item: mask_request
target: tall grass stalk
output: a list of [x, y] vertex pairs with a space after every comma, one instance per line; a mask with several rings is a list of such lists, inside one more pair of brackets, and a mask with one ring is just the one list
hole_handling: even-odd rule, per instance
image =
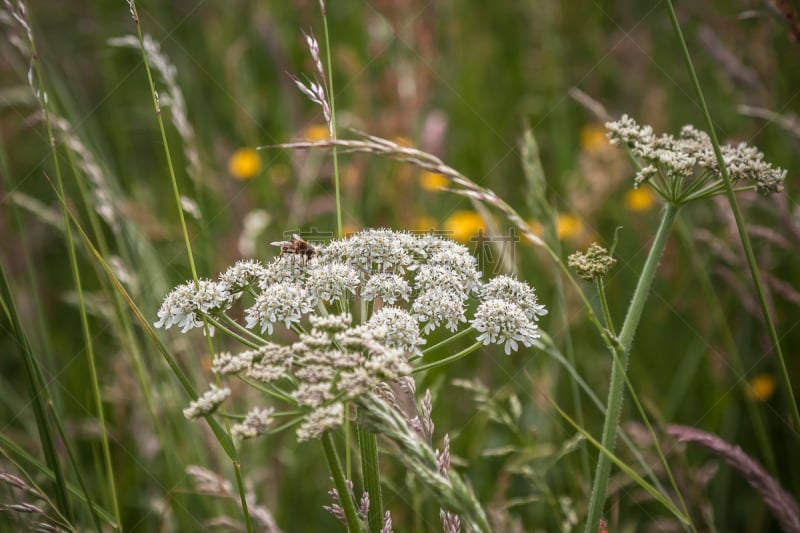
[[[331, 139], [337, 140], [336, 114], [331, 53], [330, 40], [327, 18], [327, 9], [325, 4], [325, 0], [320, 0], [320, 5], [323, 23], [327, 74], [328, 94], [328, 98], [331, 114], [329, 127]], [[343, 237], [343, 229], [340, 186], [340, 175], [338, 161], [338, 150], [334, 147], [332, 151], [334, 178], [337, 224], [337, 234], [339, 238]]]
[[[81, 328], [89, 369], [89, 380], [100, 427], [100, 437], [107, 485], [117, 526], [121, 528], [121, 521], [107, 428], [92, 339], [90, 331], [80, 271], [77, 261], [77, 256], [73, 239], [70, 218], [66, 208], [62, 206], [63, 221], [70, 268], [77, 297]], [[20, 22], [26, 26], [31, 54], [31, 69], [36, 81], [29, 77], [32, 89], [43, 113], [49, 146], [55, 174], [57, 191], [61, 197], [65, 196], [63, 180], [52, 123], [50, 105], [37, 52], [34, 34], [26, 18], [24, 4], [18, 3]], [[71, 512], [65, 500], [64, 516], [71, 517]], [[79, 477], [83, 475], [79, 469], [76, 473]], [[64, 445], [69, 447], [68, 441], [64, 441]]]
[[711, 140], [727, 198], [730, 205], [740, 239], [743, 247], [761, 311], [765, 321], [778, 365], [780, 379], [788, 409], [792, 421], [794, 438], [800, 440], [800, 409], [794, 395], [792, 385], [778, 335], [770, 313], [760, 273], [748, 234], [745, 228], [742, 213], [737, 201], [727, 166], [724, 161], [712, 119], [698, 79], [678, 20], [671, 0], [667, 0], [667, 5], [669, 17], [676, 37], [679, 42], [683, 58], [705, 121], [708, 134]]
[[[195, 286], [199, 286], [198, 276], [189, 236], [177, 181], [160, 106], [148, 59], [143, 37], [142, 26], [138, 13], [135, 0], [130, 0], [130, 8], [132, 17], [135, 23], [143, 61], [151, 94], [164, 152], [180, 222], [185, 245]], [[229, 453], [237, 482], [237, 487], [246, 528], [249, 533], [253, 531], [252, 521], [249, 513], [245, 490], [241, 472], [241, 466], [236, 447], [232, 445]], [[206, 336], [208, 340], [210, 352], [213, 356], [213, 345], [210, 340], [209, 324], [204, 319]], [[226, 433], [228, 440], [232, 443], [229, 425], [226, 420]]]
[[[11, 327], [11, 334], [22, 355], [24, 374], [31, 395], [32, 405], [40, 442], [47, 466], [52, 475], [55, 485], [54, 491], [55, 495], [56, 509], [69, 520], [73, 517], [67, 495], [67, 483], [57, 454], [54, 435], [50, 420], [46, 413], [45, 405], [50, 402], [50, 396], [37, 361], [22, 325], [20, 319], [8, 279], [4, 267], [0, 263], [0, 300], [4, 313]], [[9, 443], [4, 443], [7, 448]]]
[[[49, 335], [47, 335], [48, 327], [41, 298], [41, 288], [31, 257], [30, 246], [27, 239], [20, 238], [19, 243], [24, 264], [26, 269], [27, 281], [29, 285], [31, 297], [33, 301], [33, 308], [36, 314], [36, 340], [37, 344], [33, 346], [33, 350], [46, 354], [52, 354]], [[0, 130], [0, 173], [3, 177], [4, 185], [8, 191], [13, 191], [15, 187], [11, 179], [11, 172], [5, 147], [5, 140]], [[18, 204], [12, 199], [9, 206], [12, 220], [12, 226], [22, 237], [24, 225]], [[13, 193], [8, 195], [12, 198]]]
[[[618, 432], [625, 387], [625, 373], [627, 369], [632, 342], [641, 317], [661, 257], [668, 241], [668, 237], [680, 207], [668, 203], [663, 210], [661, 220], [635, 289], [619, 335], [614, 346], [615, 351], [620, 363], [612, 365], [606, 416], [604, 422], [601, 440], [602, 449], [613, 453]], [[598, 459], [589, 505], [585, 529], [586, 533], [595, 533], [602, 513], [612, 461], [607, 454], [601, 453]]]
[[[55, 474], [49, 469], [47, 465], [42, 463], [25, 449], [0, 432], [0, 446], [3, 450], [1, 455], [12, 464], [28, 478], [28, 482], [35, 487], [43, 499], [52, 507], [59, 517], [68, 526], [69, 524], [66, 517], [59, 510], [58, 503], [51, 500], [47, 491], [43, 490], [39, 485], [26, 471], [31, 468], [39, 472], [47, 481], [55, 481]], [[94, 501], [87, 498], [84, 491], [67, 482], [65, 486], [67, 491], [78, 501], [87, 506], [91, 512], [96, 514], [102, 521], [110, 527], [114, 527], [117, 523], [111, 513]]]
[[144, 42], [143, 34], [135, 0], [130, 0], [131, 14], [135, 23], [143, 62], [145, 69], [149, 88], [157, 120], [166, 162], [175, 200], [183, 237], [193, 278], [197, 285], [198, 276], [186, 223], [185, 216], [173, 163], [159, 101], [158, 93], [154, 83]]
[[[94, 245], [91, 240], [80, 225], [74, 215], [67, 210], [70, 217], [81, 237], [86, 247], [105, 272], [110, 281], [128, 306], [139, 325], [165, 360], [173, 374], [179, 381], [184, 391], [191, 400], [196, 400], [198, 395], [190, 379], [182, 370], [175, 359], [154, 331], [149, 321], [144, 315], [128, 293], [103, 256]], [[233, 461], [237, 456], [236, 450], [230, 435], [226, 433], [213, 416], [207, 415], [205, 419], [217, 440], [228, 457]], [[59, 200], [62, 206], [66, 208], [65, 198], [59, 196]]]
[[[102, 527], [100, 523], [100, 519], [96, 511], [96, 508], [84, 481], [83, 477], [80, 472], [80, 466], [70, 446], [65, 446], [65, 450], [68, 456], [70, 462], [74, 470], [78, 473], [77, 478], [80, 488], [88, 508], [89, 513], [94, 523], [98, 533], [102, 533]], [[67, 442], [67, 434], [51, 400], [47, 404], [56, 427], [63, 442]], [[116, 529], [123, 529], [118, 518], [115, 524], [111, 524]]]

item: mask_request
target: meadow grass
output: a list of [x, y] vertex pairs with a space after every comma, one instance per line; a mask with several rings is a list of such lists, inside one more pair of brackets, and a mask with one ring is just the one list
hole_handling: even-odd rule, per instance
[[[735, 531], [800, 530], [800, 416], [797, 402], [798, 221], [792, 173], [797, 164], [796, 69], [790, 69], [798, 6], [721, 2], [711, 8], [645, 3], [585, 6], [580, 2], [498, 3], [491, 8], [458, 0], [431, 5], [413, 0], [403, 5], [235, 2], [225, 7], [138, 3], [5, 3], [0, 12], [3, 85], [0, 129], [2, 322], [0, 530], [78, 530], [403, 531]], [[311, 242], [315, 253], [280, 255], [272, 241], [292, 243], [295, 232]]]

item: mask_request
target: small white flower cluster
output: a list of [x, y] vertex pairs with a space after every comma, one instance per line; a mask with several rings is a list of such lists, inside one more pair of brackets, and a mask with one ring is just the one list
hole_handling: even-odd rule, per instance
[[[159, 320], [153, 325], [158, 328], [163, 327], [167, 329], [174, 325], [182, 328], [181, 332], [185, 333], [193, 328], [203, 328], [203, 322], [199, 319], [198, 314], [205, 315], [219, 311], [224, 311], [230, 307], [232, 299], [231, 295], [226, 285], [202, 279], [196, 284], [192, 281], [184, 283], [167, 295], [158, 313]], [[213, 326], [210, 333], [213, 334]]]
[[183, 413], [186, 418], [193, 419], [203, 417], [213, 413], [227, 398], [232, 393], [228, 387], [220, 388], [211, 383], [209, 390], [196, 400], [191, 402], [188, 408], [184, 409]]
[[[613, 144], [621, 144], [627, 146], [633, 156], [643, 162], [635, 177], [634, 186], [638, 187], [645, 182], [651, 183], [656, 191], [670, 201], [681, 203], [723, 193], [722, 178], [710, 138], [707, 134], [689, 125], [683, 127], [678, 137], [666, 134], [657, 137], [650, 126], [641, 126], [625, 114], [620, 120], [606, 124], [609, 138]], [[720, 146], [722, 155], [734, 186], [742, 184], [763, 194], [782, 192], [786, 171], [775, 167], [764, 161], [764, 155], [755, 148], [743, 143], [736, 145]], [[676, 196], [675, 185], [679, 186]]]
[[616, 262], [606, 249], [597, 243], [593, 243], [586, 252], [575, 252], [568, 257], [568, 266], [574, 269], [580, 278], [589, 281], [606, 276]]
[[232, 434], [239, 439], [243, 439], [254, 438], [266, 432], [273, 421], [272, 416], [275, 409], [271, 407], [263, 409], [259, 407], [255, 407], [247, 414], [243, 422], [234, 425], [231, 429]]
[[[411, 373], [404, 349], [391, 347], [389, 343], [400, 343], [399, 339], [412, 343], [419, 340], [405, 338], [406, 330], [373, 324], [350, 327], [351, 314], [321, 316], [311, 315], [312, 330], [289, 347], [270, 343], [257, 350], [248, 350], [236, 355], [225, 352], [218, 354], [211, 368], [218, 374], [230, 375], [241, 373], [262, 385], [274, 385], [295, 404], [306, 409], [307, 413], [296, 432], [300, 441], [318, 437], [322, 432], [340, 425], [343, 421], [344, 403], [371, 390], [383, 381], [395, 381]], [[243, 438], [250, 438], [263, 433], [272, 420], [274, 410], [252, 410], [242, 423], [234, 427], [234, 433]], [[205, 408], [200, 414], [206, 414], [209, 410]], [[225, 400], [217, 395], [214, 399]]]
[[[378, 229], [366, 230], [317, 248], [314, 257], [282, 256], [265, 265], [253, 260], [240, 261], [219, 276], [218, 281], [187, 282], [164, 297], [156, 327], [180, 326], [183, 333], [206, 324], [250, 342], [255, 347], [237, 354], [218, 353], [211, 368], [218, 375], [238, 375], [268, 388], [306, 412], [297, 431], [301, 441], [318, 436], [324, 430], [340, 425], [344, 411], [343, 403], [373, 389], [381, 382], [394, 381], [411, 373], [408, 357], [423, 355], [420, 347], [426, 343], [424, 336], [443, 326], [453, 333], [466, 324], [470, 298], [478, 298], [479, 304], [470, 324], [478, 333], [477, 340], [485, 344], [502, 344], [507, 355], [538, 338], [538, 319], [547, 313], [528, 284], [503, 275], [483, 284], [476, 260], [465, 246], [435, 236]], [[252, 411], [235, 430], [242, 439], [262, 433], [276, 414], [271, 411]], [[211, 400], [224, 401], [220, 389], [213, 388], [214, 394], [190, 405], [187, 416], [202, 416], [213, 411], [208, 405]], [[275, 333], [276, 324], [298, 334], [298, 341], [288, 346], [268, 342], [263, 336]], [[243, 325], [226, 314], [235, 301], [244, 307]], [[352, 310], [362, 313], [353, 325]]]

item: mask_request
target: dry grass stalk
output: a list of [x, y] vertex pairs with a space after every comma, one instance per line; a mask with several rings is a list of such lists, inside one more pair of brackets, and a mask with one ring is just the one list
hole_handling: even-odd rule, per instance
[[538, 245], [544, 245], [543, 241], [531, 231], [529, 226], [514, 209], [490, 190], [479, 186], [432, 154], [413, 148], [400, 145], [392, 141], [360, 132], [355, 133], [362, 135], [364, 139], [330, 139], [318, 141], [303, 141], [265, 146], [260, 148], [306, 149], [317, 148], [338, 148], [345, 152], [356, 152], [376, 154], [411, 164], [428, 171], [442, 175], [449, 179], [458, 188], [445, 188], [445, 190], [491, 205], [503, 213], [508, 219], [527, 239]]
[[739, 446], [735, 446], [723, 440], [717, 436], [692, 427], [680, 425], [670, 425], [667, 429], [668, 433], [682, 442], [690, 442], [698, 444], [717, 454], [728, 464], [740, 473], [746, 480], [759, 494], [785, 533], [800, 533], [800, 511], [797, 504], [787, 492], [783, 490], [777, 481], [769, 475], [759, 463], [743, 452]]

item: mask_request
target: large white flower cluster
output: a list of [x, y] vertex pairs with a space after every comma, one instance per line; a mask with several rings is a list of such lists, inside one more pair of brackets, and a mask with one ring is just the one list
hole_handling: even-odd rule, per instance
[[[235, 375], [269, 389], [274, 397], [282, 398], [305, 413], [297, 429], [300, 440], [314, 438], [342, 422], [344, 403], [370, 391], [381, 382], [398, 380], [414, 371], [410, 363], [421, 355], [428, 335], [442, 327], [452, 332], [473, 330], [477, 344], [502, 344], [507, 355], [539, 338], [538, 319], [547, 313], [528, 284], [505, 275], [483, 283], [477, 262], [466, 247], [441, 237], [380, 229], [364, 231], [317, 247], [312, 257], [286, 254], [265, 265], [255, 260], [239, 261], [215, 280], [183, 283], [164, 298], [156, 327], [180, 327], [182, 332], [207, 326], [210, 331], [223, 331], [249, 348], [237, 354], [217, 353], [211, 370], [220, 375]], [[254, 409], [235, 427], [240, 438], [253, 437], [267, 430], [272, 420], [281, 414], [271, 409]], [[184, 412], [191, 418], [210, 415], [228, 395], [215, 388]], [[295, 333], [297, 341], [284, 346], [266, 338], [277, 333], [277, 328]], [[243, 319], [235, 320], [229, 312], [237, 303], [243, 307]]]

